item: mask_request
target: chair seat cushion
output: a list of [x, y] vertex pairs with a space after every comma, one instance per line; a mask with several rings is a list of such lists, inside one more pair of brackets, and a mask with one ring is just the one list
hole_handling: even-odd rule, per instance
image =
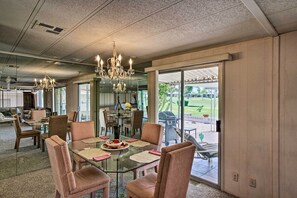
[[25, 130], [27, 131], [22, 131], [20, 135], [22, 137], [30, 137], [40, 135], [40, 131], [30, 130]]
[[142, 177], [136, 180], [132, 181], [128, 183], [126, 189], [135, 196], [138, 197], [145, 197], [147, 198], [154, 197], [155, 186], [157, 181], [157, 173], [151, 173], [143, 177]]
[[76, 188], [70, 193], [75, 193], [83, 191], [87, 189], [91, 188], [108, 183], [109, 183], [110, 179], [108, 175], [105, 174], [105, 173], [94, 167], [86, 167], [74, 172], [74, 175], [76, 183]]

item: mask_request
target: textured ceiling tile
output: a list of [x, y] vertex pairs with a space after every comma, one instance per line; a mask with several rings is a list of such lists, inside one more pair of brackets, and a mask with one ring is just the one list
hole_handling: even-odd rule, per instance
[[7, 0], [2, 0], [0, 3], [0, 49], [3, 50], [9, 51], [20, 33], [37, 1], [38, 0], [13, 0], [15, 1]]
[[[82, 41], [80, 48], [84, 48], [88, 44], [94, 43], [94, 41], [99, 41], [109, 36], [114, 32], [119, 31], [127, 26], [136, 22], [161, 9], [171, 3], [177, 2], [174, 0], [165, 0], [161, 1], [157, 0], [143, 1], [136, 1], [131, 0], [127, 1], [115, 1], [96, 14], [95, 16], [82, 25], [70, 35], [53, 48], [49, 53], [55, 53], [55, 50], [60, 48], [66, 40], [73, 41], [73, 40]], [[68, 49], [67, 52], [63, 52], [64, 56], [71, 54]], [[72, 52], [75, 52], [76, 49], [72, 48]]]
[[293, 8], [293, 7], [297, 7], [297, 1], [295, 0], [255, 0], [255, 1], [264, 13], [267, 15], [282, 11]]
[[56, 0], [52, 1], [46, 1], [41, 8], [34, 21], [38, 19], [38, 23], [43, 23], [64, 29], [59, 36], [57, 35], [49, 33], [44, 30], [41, 31], [37, 28], [29, 29], [19, 45], [18, 52], [25, 52], [21, 49], [29, 49], [28, 53], [39, 54], [62, 36], [69, 31], [86, 16], [92, 11], [102, 4], [105, 0], [97, 1], [93, 0], [88, 2], [86, 5], [83, 0], [75, 1], [67, 0], [61, 1]]
[[[171, 29], [177, 27], [181, 26], [185, 24], [189, 24], [194, 21], [205, 18], [211, 14], [217, 14], [224, 11], [229, 9], [237, 5], [243, 5], [237, 0], [227, 1], [221, 0], [201, 1], [187, 0], [189, 1], [184, 1], [161, 11], [136, 23], [131, 26], [126, 28], [119, 32], [116, 32], [108, 38], [112, 38], [112, 40], [116, 40], [125, 41], [129, 43], [143, 39], [147, 37], [155, 35]], [[101, 41], [99, 41], [97, 46], [99, 52], [105, 50], [100, 45]], [[98, 26], [104, 29], [102, 25]], [[108, 19], [107, 22], [111, 22]], [[84, 48], [83, 51], [87, 51]], [[106, 42], [106, 39], [103, 40]]]
[[272, 23], [279, 33], [282, 33], [290, 31], [297, 30], [297, 25], [296, 27], [297, 19], [297, 7], [295, 8], [289, 9], [285, 11], [274, 13], [276, 14], [269, 15], [267, 16], [271, 23]]
[[194, 32], [184, 35], [180, 36], [178, 30], [173, 30], [163, 33], [163, 35], [158, 35], [153, 38], [148, 39], [143, 41], [143, 46], [149, 45], [149, 43], [153, 43], [155, 45], [151, 45], [151, 49], [155, 49], [155, 46], [159, 51], [154, 50], [150, 50], [151, 54], [147, 50], [146, 53], [148, 54], [144, 54], [143, 58], [148, 57], [160, 56], [177, 52], [205, 46], [208, 46], [216, 44], [255, 38], [266, 36], [265, 32], [255, 19], [252, 19], [245, 22], [231, 26], [221, 29], [219, 29], [209, 32], [198, 34]]

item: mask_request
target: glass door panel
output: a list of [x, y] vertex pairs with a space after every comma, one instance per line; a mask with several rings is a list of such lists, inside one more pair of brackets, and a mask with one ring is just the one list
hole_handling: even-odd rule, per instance
[[[218, 101], [219, 88], [218, 79], [218, 66], [214, 67], [210, 67], [184, 71], [184, 130], [185, 140], [189, 139], [195, 142], [197, 149], [192, 168], [192, 176], [218, 185], [218, 170], [219, 165], [218, 154], [219, 134], [216, 130], [216, 120], [218, 120], [218, 114], [219, 110]], [[207, 151], [200, 152], [198, 147], [202, 148]]]
[[180, 142], [181, 138], [174, 129], [173, 127], [180, 128], [181, 120], [181, 72], [173, 72], [169, 73], [159, 74], [159, 105], [158, 109], [159, 115], [159, 123], [163, 125], [165, 129], [164, 134], [163, 141], [166, 146]]

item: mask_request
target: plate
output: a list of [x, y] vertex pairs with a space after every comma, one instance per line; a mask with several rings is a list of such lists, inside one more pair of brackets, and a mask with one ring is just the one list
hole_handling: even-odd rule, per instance
[[126, 144], [125, 147], [112, 149], [113, 148], [107, 148], [103, 146], [103, 143], [101, 146], [101, 149], [108, 151], [119, 151], [127, 149], [129, 146], [129, 144]]

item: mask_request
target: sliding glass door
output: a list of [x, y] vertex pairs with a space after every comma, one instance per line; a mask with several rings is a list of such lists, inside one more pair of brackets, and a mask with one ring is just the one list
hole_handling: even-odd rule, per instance
[[[219, 86], [219, 65], [214, 65], [209, 67], [191, 69], [168, 73], [160, 73], [159, 78], [159, 122], [164, 124], [165, 128], [164, 144], [167, 145], [173, 144], [176, 142], [180, 142], [182, 136], [185, 141], [189, 141], [196, 145], [197, 149], [193, 163], [191, 175], [196, 180], [219, 185], [219, 132], [216, 131], [216, 124], [219, 119], [219, 101], [220, 97]], [[166, 127], [169, 122], [166, 121], [175, 116], [176, 122], [171, 122], [172, 125], [181, 131], [181, 135], [177, 135], [177, 141], [172, 141], [174, 138], [172, 132], [167, 134]]]

